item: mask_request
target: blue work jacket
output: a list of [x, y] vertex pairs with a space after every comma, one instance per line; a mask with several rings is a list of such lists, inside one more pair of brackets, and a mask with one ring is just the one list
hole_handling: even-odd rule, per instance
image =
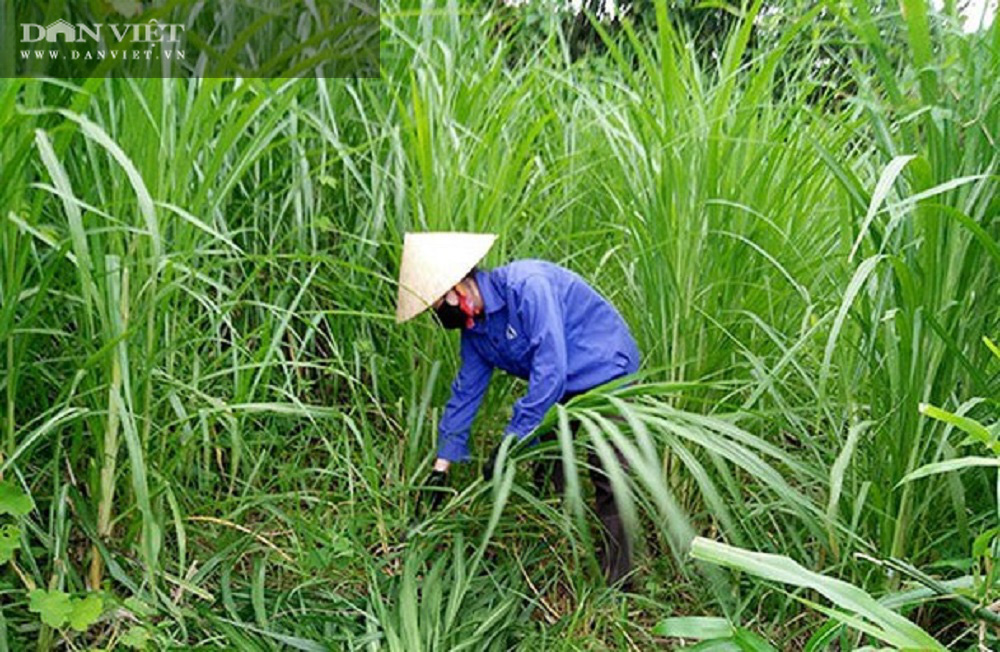
[[638, 371], [639, 352], [626, 324], [614, 307], [576, 274], [553, 263], [526, 259], [488, 271], [477, 271], [476, 278], [484, 306], [472, 329], [463, 329], [461, 336], [461, 367], [451, 386], [451, 394], [439, 426], [438, 456], [451, 461], [463, 461], [469, 459], [468, 442], [470, 429], [495, 367], [529, 381], [527, 393], [516, 402], [506, 433], [523, 439], [538, 426], [548, 409], [566, 394], [582, 392], [618, 377]]

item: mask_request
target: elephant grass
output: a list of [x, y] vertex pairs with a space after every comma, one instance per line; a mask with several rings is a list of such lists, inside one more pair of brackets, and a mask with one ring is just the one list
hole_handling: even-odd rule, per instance
[[[660, 2], [645, 23], [593, 27], [603, 46], [574, 59], [557, 19], [509, 31], [513, 13], [483, 5], [383, 3], [382, 78], [375, 80], [0, 80], [0, 346], [4, 368], [1, 473], [35, 501], [23, 523], [20, 549], [3, 570], [0, 649], [112, 647], [127, 636], [146, 636], [155, 650], [198, 646], [249, 649], [647, 649], [665, 642], [655, 624], [668, 617], [717, 616], [786, 650], [814, 641], [874, 645], [887, 630], [857, 628], [876, 617], [914, 636], [973, 645], [979, 622], [941, 602], [893, 602], [910, 587], [872, 559], [901, 559], [951, 585], [978, 585], [978, 600], [997, 599], [995, 587], [980, 582], [969, 546], [996, 523], [995, 470], [975, 469], [902, 482], [920, 468], [950, 468], [963, 444], [949, 424], [920, 414], [925, 403], [953, 413], [975, 396], [975, 419], [995, 425], [1000, 371], [983, 337], [995, 339], [1000, 322], [1000, 224], [997, 220], [1000, 27], [969, 36], [916, 0], [875, 10], [859, 0], [773, 14], [749, 2], [715, 58], [699, 51], [699, 39]], [[512, 463], [489, 484], [479, 479], [481, 458], [494, 444], [524, 383], [496, 377], [473, 431], [474, 463], [455, 469], [441, 512], [417, 514], [417, 499], [432, 461], [441, 406], [457, 364], [457, 341], [424, 318], [398, 328], [391, 317], [402, 232], [432, 229], [492, 231], [501, 235], [487, 266], [522, 257], [546, 257], [576, 270], [619, 306], [645, 353], [642, 373], [630, 386], [605, 388], [551, 411], [544, 425], [561, 433], [556, 445], [507, 452]], [[641, 528], [638, 593], [623, 600], [597, 576], [582, 447], [606, 460], [628, 520]], [[100, 589], [112, 607], [86, 633], [50, 629], [27, 610], [27, 590], [36, 586], [78, 595]], [[560, 457], [570, 470], [565, 498], [536, 496], [523, 468], [541, 457]], [[815, 574], [810, 585], [778, 590], [772, 576], [722, 571], [772, 557]], [[814, 591], [847, 582], [882, 606], [849, 618]], [[628, 474], [614, 464], [614, 446], [631, 462]], [[570, 438], [570, 420], [582, 421], [580, 440]]]

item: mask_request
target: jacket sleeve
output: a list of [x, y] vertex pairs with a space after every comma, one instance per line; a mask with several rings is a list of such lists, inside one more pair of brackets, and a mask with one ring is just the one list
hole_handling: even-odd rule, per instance
[[451, 386], [451, 396], [447, 403], [439, 426], [438, 447], [438, 456], [451, 462], [464, 461], [469, 458], [468, 443], [470, 429], [487, 388], [492, 374], [492, 367], [475, 349], [466, 337], [461, 338], [461, 367]]
[[527, 393], [515, 403], [512, 418], [507, 429], [507, 434], [514, 434], [520, 439], [527, 437], [539, 424], [550, 407], [562, 397], [565, 390], [567, 370], [567, 355], [562, 308], [548, 279], [542, 276], [530, 276], [524, 282], [519, 309], [523, 325], [529, 335], [529, 351], [532, 355]]

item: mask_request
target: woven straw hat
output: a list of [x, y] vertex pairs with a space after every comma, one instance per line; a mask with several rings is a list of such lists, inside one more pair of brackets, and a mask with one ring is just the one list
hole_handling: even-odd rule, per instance
[[451, 232], [405, 233], [399, 277], [399, 284], [396, 315], [396, 323], [403, 323], [419, 314], [440, 298], [466, 275], [489, 251], [497, 236], [493, 234]]

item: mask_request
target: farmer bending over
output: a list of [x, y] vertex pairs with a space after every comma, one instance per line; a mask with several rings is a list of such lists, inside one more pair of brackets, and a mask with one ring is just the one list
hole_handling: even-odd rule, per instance
[[[640, 353], [624, 321], [613, 306], [573, 272], [549, 262], [525, 259], [486, 272], [475, 268], [496, 240], [495, 234], [443, 233], [406, 233], [401, 263], [396, 321], [401, 324], [432, 306], [442, 327], [461, 330], [461, 367], [456, 377], [439, 427], [438, 454], [430, 482], [443, 487], [450, 463], [469, 460], [468, 440], [471, 427], [495, 367], [528, 381], [528, 392], [515, 403], [511, 420], [504, 433], [522, 439], [532, 434], [551, 406], [611, 380], [637, 371]], [[614, 498], [612, 486], [595, 453], [587, 455], [596, 499], [596, 510], [604, 529], [598, 556], [608, 582], [615, 585], [629, 574], [631, 562], [628, 539]], [[562, 492], [564, 481], [560, 463], [552, 469], [556, 489]], [[499, 445], [484, 468], [484, 477], [491, 479]], [[546, 467], [537, 467], [535, 484], [543, 484]], [[550, 431], [542, 439], [555, 437]]]

